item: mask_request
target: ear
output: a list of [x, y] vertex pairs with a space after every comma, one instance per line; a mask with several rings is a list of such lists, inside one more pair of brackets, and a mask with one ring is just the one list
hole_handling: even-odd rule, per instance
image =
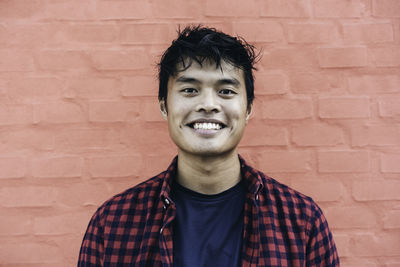
[[246, 114], [246, 124], [247, 124], [249, 119], [251, 116], [253, 112], [253, 104], [250, 104], [247, 109]]
[[165, 121], [166, 119], [166, 122], [168, 117], [167, 114], [167, 109], [166, 105], [165, 100], [160, 100], [159, 102], [159, 106], [161, 114]]

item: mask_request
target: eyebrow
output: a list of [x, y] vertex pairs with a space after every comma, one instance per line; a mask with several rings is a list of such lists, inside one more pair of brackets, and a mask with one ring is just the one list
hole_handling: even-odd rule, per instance
[[[217, 84], [224, 85], [222, 84], [226, 84], [236, 86], [240, 85], [240, 81], [235, 78], [223, 78], [225, 79], [221, 79], [217, 80]], [[176, 81], [176, 82], [183, 83], [201, 83], [201, 81], [197, 79], [191, 77], [181, 76]]]
[[200, 81], [196, 79], [191, 77], [182, 76], [180, 77], [176, 80], [176, 82], [185, 83], [200, 83]]

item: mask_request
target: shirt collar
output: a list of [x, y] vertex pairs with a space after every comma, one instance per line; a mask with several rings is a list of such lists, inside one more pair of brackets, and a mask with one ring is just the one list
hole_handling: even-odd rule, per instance
[[[256, 170], [247, 164], [245, 160], [238, 154], [240, 163], [242, 179], [244, 179], [247, 190], [250, 193], [255, 197], [263, 187], [263, 182], [260, 173]], [[170, 195], [172, 183], [176, 176], [177, 167], [177, 163], [178, 155], [172, 161], [168, 168], [164, 173], [160, 196], [163, 201], [172, 202]]]

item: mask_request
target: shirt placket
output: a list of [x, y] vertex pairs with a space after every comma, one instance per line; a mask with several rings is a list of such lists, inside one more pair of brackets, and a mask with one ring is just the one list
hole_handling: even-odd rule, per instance
[[159, 244], [162, 261], [164, 267], [168, 267], [173, 266], [173, 242], [172, 221], [174, 220], [176, 212], [175, 206], [169, 198], [164, 198], [161, 202], [163, 206], [164, 213], [162, 222], [160, 230], [160, 235]]
[[258, 208], [259, 196], [258, 198], [258, 192], [254, 195], [250, 193], [250, 197], [247, 198], [245, 205], [245, 213], [244, 224], [245, 226], [243, 234], [243, 240], [242, 261], [242, 266], [250, 267], [254, 267], [258, 266], [259, 259], [260, 255], [260, 251], [259, 247], [260, 245], [259, 224], [259, 220], [258, 216], [259, 212]]

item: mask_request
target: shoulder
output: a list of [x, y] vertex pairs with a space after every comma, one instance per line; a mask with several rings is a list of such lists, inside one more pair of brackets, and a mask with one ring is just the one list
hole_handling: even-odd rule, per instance
[[163, 172], [118, 194], [113, 196], [102, 204], [97, 210], [93, 216], [92, 220], [102, 220], [109, 216], [113, 216], [114, 214], [131, 213], [129, 214], [142, 211], [151, 205], [148, 204], [154, 202], [158, 199], [160, 194], [164, 176], [166, 172]]
[[292, 188], [287, 185], [280, 182], [273, 178], [268, 176], [261, 172], [259, 172], [263, 182], [265, 188], [267, 193], [276, 198], [283, 199], [289, 203], [298, 204], [303, 204], [307, 206], [312, 205], [316, 205], [312, 198]]
[[302, 224], [309, 231], [315, 221], [321, 220], [325, 221], [324, 215], [316, 202], [310, 197], [270, 177], [261, 172], [259, 173], [264, 185], [264, 192], [268, 205], [274, 206], [274, 209], [290, 218], [291, 220]]

